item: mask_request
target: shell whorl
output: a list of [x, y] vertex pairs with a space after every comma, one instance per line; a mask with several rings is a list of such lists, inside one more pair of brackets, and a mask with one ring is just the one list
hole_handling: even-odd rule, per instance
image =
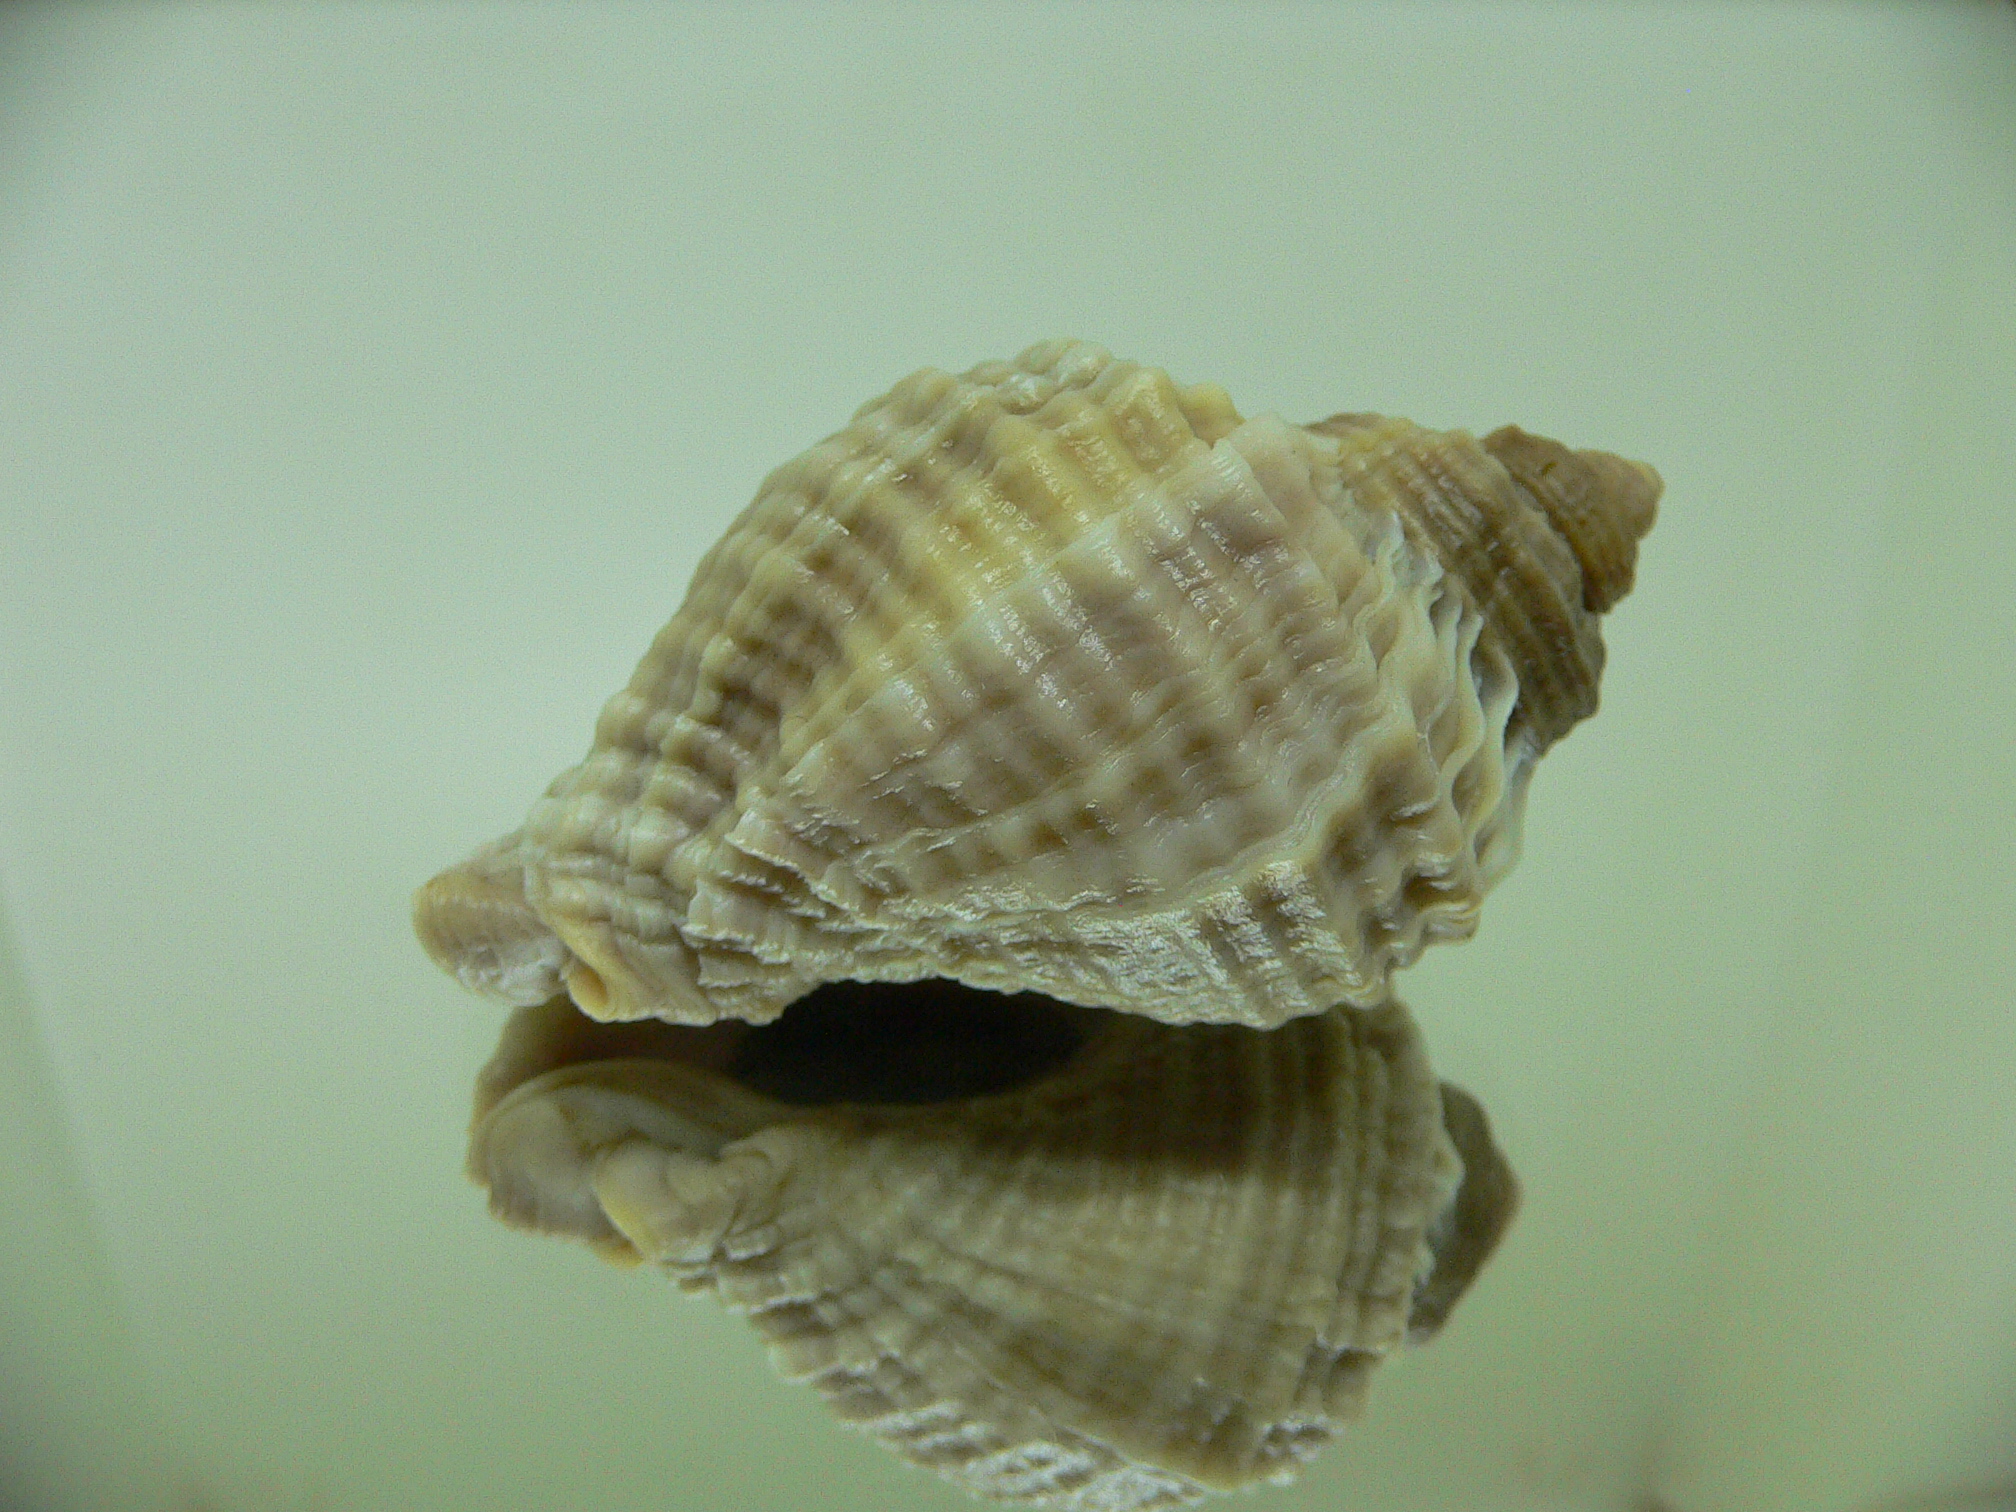
[[1483, 894], [1512, 864], [1532, 761], [1593, 706], [1603, 656], [1597, 618], [1624, 590], [1659, 487], [1649, 468], [1503, 429], [1483, 440], [1374, 416], [1341, 416], [1308, 428], [1237, 413], [1226, 396], [1077, 343], [1052, 342], [959, 376], [925, 369], [861, 409], [848, 427], [777, 470], [698, 569], [685, 602], [598, 722], [593, 750], [534, 806], [523, 829], [423, 889], [415, 909], [428, 948], [466, 983], [523, 1004], [564, 988], [595, 1017], [765, 1021], [822, 981], [945, 978], [1158, 1017], [1270, 1025], [1342, 1002], [1371, 1006], [1427, 943], [1472, 933]]
[[1487, 640], [1508, 655], [1521, 691], [1510, 722], [1512, 733], [1526, 732], [1536, 757], [1595, 710], [1604, 654], [1598, 619], [1631, 589], [1638, 542], [1653, 524], [1662, 483], [1653, 468], [1606, 453], [1572, 449], [1507, 425], [1476, 441], [1465, 432], [1429, 432], [1407, 422], [1374, 415], [1338, 415], [1308, 428], [1336, 438], [1346, 483], [1360, 503], [1392, 509], [1426, 551], [1463, 585], [1485, 619]]

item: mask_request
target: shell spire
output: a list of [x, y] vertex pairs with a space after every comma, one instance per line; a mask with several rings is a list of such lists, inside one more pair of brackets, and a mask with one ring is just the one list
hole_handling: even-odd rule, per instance
[[848, 426], [777, 470], [698, 568], [684, 603], [600, 717], [587, 759], [555, 781], [518, 830], [421, 889], [415, 920], [430, 953], [467, 985], [522, 1005], [565, 991], [595, 1018], [765, 1022], [821, 983], [942, 978], [1156, 1017], [1269, 1026], [1343, 1002], [1372, 1007], [1427, 944], [1473, 933], [1483, 896], [1512, 865], [1533, 761], [1597, 704], [1601, 614], [1624, 593], [1660, 487], [1651, 468], [1504, 428], [1483, 439], [1360, 414], [1303, 426], [1239, 414], [1223, 391], [1061, 340], [956, 375], [925, 368], [863, 407]]

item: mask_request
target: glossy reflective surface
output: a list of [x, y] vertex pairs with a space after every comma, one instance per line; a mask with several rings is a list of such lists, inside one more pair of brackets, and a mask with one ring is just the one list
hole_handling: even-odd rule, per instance
[[465, 998], [411, 943], [408, 894], [583, 751], [589, 721], [765, 470], [918, 362], [956, 368], [1062, 330], [1225, 385], [1249, 411], [1309, 417], [1345, 405], [1482, 431], [1506, 419], [1655, 461], [1668, 486], [1631, 595], [1606, 621], [1604, 708], [1535, 778], [1525, 852], [1478, 938], [1401, 976], [1443, 1074], [1477, 1092], [1527, 1191], [1520, 1223], [1433, 1347], [1386, 1372], [1371, 1416], [1270, 1507], [1611, 1509], [1653, 1491], [1678, 1512], [1929, 1505], [2007, 1484], [2016, 1434], [2016, 1014], [2011, 1013], [2016, 692], [2003, 609], [2016, 574], [2014, 391], [2016, 7], [1050, 9], [932, 12], [8, 11], [0, 42], [0, 878], [19, 965], [5, 999], [6, 1359], [5, 1472], [51, 1504], [258, 1509], [477, 1508], [959, 1507], [958, 1494], [832, 1429], [811, 1394], [778, 1386], [740, 1322], [490, 1221], [460, 1171], [470, 1083], [503, 1017]]

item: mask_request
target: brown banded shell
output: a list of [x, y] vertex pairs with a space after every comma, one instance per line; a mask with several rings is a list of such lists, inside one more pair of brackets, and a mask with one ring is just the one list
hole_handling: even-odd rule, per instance
[[916, 372], [771, 478], [694, 574], [687, 599], [598, 722], [588, 760], [553, 781], [520, 830], [424, 887], [414, 908], [421, 940], [464, 984], [522, 1005], [565, 991], [596, 1018], [764, 1021], [823, 981], [939, 978], [1161, 1017], [1267, 1025], [1343, 1002], [1372, 1005], [1428, 941], [1472, 934], [1483, 895], [1514, 861], [1531, 762], [1597, 705], [1601, 614], [1624, 593], [1660, 487], [1650, 468], [1503, 428], [1483, 438], [1360, 414], [1307, 426], [1240, 416], [1226, 395], [1075, 343], [1052, 343], [963, 374]]
[[555, 781], [521, 827], [420, 890], [415, 923], [431, 954], [470, 987], [523, 1005], [479, 1081], [470, 1162], [499, 1216], [650, 1264], [748, 1314], [786, 1373], [815, 1383], [842, 1416], [987, 1495], [1085, 1510], [1166, 1506], [1215, 1488], [1286, 1477], [1357, 1410], [1375, 1364], [1440, 1326], [1510, 1221], [1518, 1190], [1474, 1100], [1436, 1082], [1388, 978], [1432, 940], [1469, 934], [1484, 892], [1512, 865], [1532, 763], [1597, 702], [1601, 615], [1625, 592], [1660, 486], [1650, 468], [1505, 429], [1479, 440], [1362, 414], [1297, 427], [1082, 344], [1052, 343], [960, 376], [920, 371], [772, 477], [697, 570], [686, 601], [601, 718], [588, 759]]
[[942, 978], [1181, 1021], [1271, 1025], [1342, 1002], [1370, 1006], [1428, 942], [1471, 934], [1483, 895], [1515, 860], [1526, 784], [1536, 757], [1594, 707], [1603, 653], [1597, 618], [1625, 591], [1661, 485], [1651, 468], [1504, 429], [1483, 439], [1357, 414], [1305, 427], [1237, 414], [1226, 395], [1072, 342], [1053, 342], [957, 376], [926, 368], [861, 409], [847, 427], [776, 471], [697, 570], [685, 602], [601, 716], [588, 758], [556, 780], [520, 829], [421, 890], [415, 920], [432, 955], [470, 987], [525, 1005], [565, 992], [594, 1018], [763, 1022], [822, 982]]
[[1372, 1371], [1386, 1355], [1438, 1326], [1508, 1222], [1517, 1191], [1474, 1102], [1435, 1083], [1412, 1022], [1399, 1005], [1305, 1016], [1268, 1033], [1230, 1026], [1181, 1026], [941, 985], [828, 989], [763, 1027], [596, 1024], [562, 999], [517, 1013], [480, 1085], [470, 1165], [506, 1221], [582, 1238], [613, 1259], [643, 1259], [749, 1317], [785, 1375], [814, 1384], [840, 1417], [988, 1497], [1106, 1511], [1175, 1505], [1209, 1490], [1290, 1477], [1360, 1406]]

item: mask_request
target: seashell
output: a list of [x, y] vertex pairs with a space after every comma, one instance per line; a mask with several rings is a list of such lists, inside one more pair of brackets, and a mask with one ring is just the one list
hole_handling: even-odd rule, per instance
[[1504, 428], [1484, 438], [1355, 413], [1306, 426], [1238, 415], [1226, 395], [1077, 343], [1052, 342], [957, 376], [926, 368], [862, 408], [847, 427], [776, 471], [698, 568], [684, 604], [601, 715], [588, 758], [554, 782], [520, 829], [421, 889], [415, 923], [432, 956], [471, 988], [523, 1005], [565, 993], [596, 1019], [764, 1022], [824, 982], [939, 979], [1184, 1021], [1270, 1026], [1346, 1003], [1369, 1008], [1428, 943], [1472, 934], [1482, 897], [1515, 861], [1527, 782], [1536, 758], [1597, 706], [1601, 616], [1626, 590], [1662, 485], [1650, 467]]
[[1432, 1334], [1505, 1229], [1518, 1191], [1474, 1100], [1435, 1083], [1411, 1018], [1399, 1004], [1301, 1017], [1270, 1033], [1219, 1025], [1168, 1026], [1140, 1017], [939, 984], [824, 988], [765, 1026], [596, 1023], [563, 998], [517, 1012], [479, 1086], [469, 1165], [507, 1222], [582, 1239], [613, 1260], [646, 1261], [750, 1318], [784, 1375], [814, 1384], [840, 1418], [987, 1497], [1110, 1512], [1177, 1505], [1210, 1490], [1289, 1478], [1361, 1406], [1373, 1369], [1405, 1342]]

